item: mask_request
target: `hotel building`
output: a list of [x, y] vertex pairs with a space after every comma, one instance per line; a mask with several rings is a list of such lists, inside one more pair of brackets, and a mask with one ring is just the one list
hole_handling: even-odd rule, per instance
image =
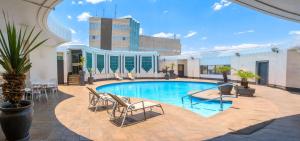
[[130, 17], [117, 19], [105, 18], [92, 17], [90, 18], [89, 19], [89, 43], [90, 47], [93, 47], [105, 50], [126, 51], [138, 51], [139, 43], [139, 31], [140, 25], [138, 21]]

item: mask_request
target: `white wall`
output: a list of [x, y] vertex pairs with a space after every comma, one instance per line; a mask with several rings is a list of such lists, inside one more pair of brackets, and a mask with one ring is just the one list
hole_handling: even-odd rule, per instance
[[32, 68], [30, 70], [30, 80], [32, 83], [37, 82], [47, 83], [48, 82], [52, 80], [55, 80], [53, 81], [57, 82], [57, 56], [56, 49], [53, 47], [42, 46], [38, 48], [30, 54], [30, 60], [32, 64]]
[[200, 76], [200, 60], [198, 59], [190, 59], [188, 60], [187, 61], [187, 67], [186, 65], [187, 69], [187, 77], [194, 77], [199, 78]]
[[[269, 84], [273, 85], [286, 86], [286, 69], [287, 55], [287, 51], [285, 50], [280, 50], [279, 53], [270, 52], [266, 53], [259, 53], [247, 55], [241, 55], [240, 57], [236, 56], [232, 56], [231, 61], [231, 67], [235, 69], [245, 69], [252, 72], [256, 73], [256, 62], [259, 61], [269, 61]], [[233, 80], [241, 80], [236, 75], [232, 75]], [[236, 72], [232, 71], [232, 74]], [[254, 82], [254, 79], [250, 81]]]

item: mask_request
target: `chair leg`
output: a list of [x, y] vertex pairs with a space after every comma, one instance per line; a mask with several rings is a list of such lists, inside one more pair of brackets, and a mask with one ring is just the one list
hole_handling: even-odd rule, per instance
[[158, 106], [161, 108], [162, 112], [163, 115], [164, 113], [164, 111], [161, 105]]
[[146, 119], [146, 113], [145, 108], [143, 108], [144, 118], [145, 121]]
[[123, 126], [123, 125], [127, 116], [128, 108], [127, 108], [125, 112], [125, 115], [122, 121], [121, 126], [122, 128]]

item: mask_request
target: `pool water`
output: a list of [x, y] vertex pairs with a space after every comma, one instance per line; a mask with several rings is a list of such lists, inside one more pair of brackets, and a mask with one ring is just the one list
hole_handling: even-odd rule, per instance
[[[190, 101], [190, 97], [184, 97], [184, 103], [182, 103], [182, 97], [188, 95], [188, 92], [196, 90], [202, 90], [215, 87], [218, 85], [213, 83], [199, 82], [173, 81], [143, 81], [141, 82], [129, 82], [117, 83], [109, 84], [97, 87], [96, 90], [100, 92], [103, 92], [115, 94], [121, 96], [122, 96], [147, 99], [156, 101], [177, 106], [182, 107], [205, 117], [209, 117], [214, 115], [220, 112], [220, 104], [219, 100], [213, 100], [209, 101], [193, 97], [192, 98], [193, 103], [200, 103], [195, 105], [191, 106]], [[229, 109], [233, 103], [229, 101], [223, 102], [223, 110]]]

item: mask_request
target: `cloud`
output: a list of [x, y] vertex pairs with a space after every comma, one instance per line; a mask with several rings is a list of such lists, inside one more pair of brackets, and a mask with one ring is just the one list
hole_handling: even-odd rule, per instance
[[174, 38], [176, 35], [176, 38], [180, 38], [182, 36], [180, 34], [170, 33], [161, 32], [159, 33], [153, 34], [153, 37], [167, 38]]
[[225, 7], [229, 6], [231, 3], [230, 1], [226, 0], [220, 0], [219, 2], [215, 2], [213, 6], [212, 7], [214, 11], [218, 11]]
[[270, 47], [275, 45], [271, 43], [263, 44], [244, 44], [246, 43], [238, 45], [224, 46], [216, 46], [212, 49], [217, 50], [231, 50], [246, 49], [253, 48], [266, 47]]
[[88, 19], [88, 18], [92, 17], [89, 12], [85, 12], [81, 13], [81, 14], [77, 16], [77, 20], [80, 21], [87, 21]]
[[133, 16], [131, 15], [127, 15], [119, 17], [119, 19], [132, 18], [133, 20]]
[[239, 35], [248, 33], [252, 33], [256, 31], [252, 30], [246, 30], [248, 31], [243, 31], [234, 33], [235, 35]]
[[139, 35], [143, 35], [144, 30], [142, 29], [144, 28], [140, 28], [139, 31]]
[[111, 2], [113, 0], [86, 0], [87, 3], [96, 4], [103, 2]]
[[298, 35], [296, 36], [300, 35], [300, 30], [295, 30], [291, 31], [287, 34], [292, 35]]
[[73, 4], [76, 4], [76, 2], [74, 1], [70, 2]]
[[185, 38], [189, 38], [194, 36], [198, 33], [194, 31], [189, 31], [189, 33], [183, 37]]
[[73, 18], [71, 17], [73, 16], [69, 15], [66, 17], [70, 20]]
[[69, 28], [72, 34], [76, 34], [77, 33], [74, 29], [70, 28]]
[[81, 5], [83, 4], [83, 1], [78, 1], [78, 4]]
[[163, 14], [167, 14], [169, 11], [168, 10], [164, 10], [163, 13]]

